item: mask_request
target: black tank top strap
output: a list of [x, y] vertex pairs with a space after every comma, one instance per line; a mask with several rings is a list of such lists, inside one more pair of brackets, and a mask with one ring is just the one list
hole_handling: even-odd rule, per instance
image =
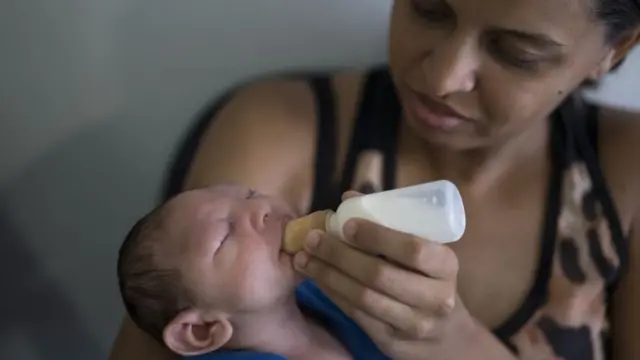
[[378, 145], [384, 155], [383, 182], [383, 186], [385, 190], [395, 189], [396, 185], [397, 154], [400, 128], [402, 117], [402, 108], [389, 72], [385, 72], [383, 92], [379, 101], [380, 110], [375, 114], [380, 117], [383, 137], [379, 138]]
[[238, 88], [233, 88], [219, 97], [215, 98], [200, 111], [196, 115], [193, 123], [184, 135], [175, 151], [167, 169], [164, 180], [161, 187], [160, 198], [160, 202], [166, 201], [182, 192], [183, 188], [194, 158], [197, 152], [203, 137], [211, 126], [216, 114], [225, 106], [226, 106], [237, 92]]
[[583, 102], [585, 109], [585, 127], [587, 138], [592, 149], [596, 156], [596, 158], [599, 153], [599, 135], [598, 112], [599, 110], [597, 106], [593, 104], [587, 102]]
[[335, 98], [330, 76], [325, 75], [324, 75], [309, 78], [309, 84], [314, 94], [316, 106], [317, 121], [316, 140], [316, 150], [314, 170], [314, 177], [313, 192], [311, 206], [311, 211], [330, 208], [334, 207], [336, 200], [336, 187], [333, 181], [333, 177], [336, 167], [337, 146], [336, 131], [336, 117]]
[[616, 272], [616, 278], [609, 279], [612, 283], [616, 281], [618, 275], [624, 272], [628, 257], [628, 249], [627, 238], [625, 234], [609, 188], [600, 164], [598, 154], [598, 107], [585, 101], [582, 97], [575, 95], [566, 105], [567, 109], [563, 116], [565, 124], [574, 136], [577, 151], [584, 162], [590, 175], [594, 191], [602, 206], [602, 210], [609, 223], [613, 243], [621, 262], [621, 271]]
[[355, 121], [350, 145], [344, 167], [342, 181], [340, 187], [342, 191], [350, 190], [353, 182], [358, 156], [361, 152], [368, 149], [379, 150], [384, 156], [383, 189], [390, 189], [395, 187], [396, 154], [398, 127], [401, 114], [401, 110], [390, 75], [386, 67], [375, 68], [375, 69], [368, 73], [365, 80]]
[[[575, 96], [566, 103], [563, 119], [566, 127], [574, 136], [577, 150], [589, 173], [593, 186], [593, 190], [601, 205], [603, 213], [608, 221], [613, 245], [620, 261], [619, 270], [614, 272], [613, 277], [607, 279], [609, 285], [606, 292], [607, 316], [611, 319], [613, 308], [611, 299], [617, 287], [620, 275], [626, 272], [629, 248], [627, 236], [624, 232], [621, 222], [599, 161], [599, 132], [598, 107], [593, 104], [587, 102], [581, 97]], [[613, 345], [611, 336], [603, 335], [604, 353], [610, 358], [613, 353]], [[598, 266], [598, 260], [595, 265]], [[600, 272], [604, 274], [605, 270]]]
[[[337, 150], [335, 130], [335, 101], [330, 76], [323, 74], [300, 73], [285, 75], [284, 78], [307, 80], [314, 95], [317, 117], [317, 132], [314, 183], [313, 188], [312, 209], [324, 209], [334, 204], [337, 187], [331, 182], [335, 167]], [[181, 192], [185, 179], [201, 140], [204, 134], [210, 127], [216, 115], [233, 97], [241, 87], [237, 86], [230, 90], [209, 104], [197, 115], [194, 123], [185, 135], [171, 160], [161, 191], [161, 201], [164, 201]]]

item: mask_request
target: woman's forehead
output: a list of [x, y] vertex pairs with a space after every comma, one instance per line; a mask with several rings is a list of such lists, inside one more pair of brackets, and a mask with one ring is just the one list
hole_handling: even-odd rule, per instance
[[589, 20], [593, 19], [594, 9], [594, 2], [600, 0], [484, 0], [480, 1], [476, 0], [416, 0], [414, 1], [425, 3], [446, 3], [458, 12], [469, 12], [483, 16], [492, 15], [497, 18], [504, 17], [505, 15], [517, 17], [523, 16], [562, 19], [567, 20], [577, 16]]
[[462, 25], [473, 26], [484, 28], [502, 28], [531, 33], [542, 33], [557, 39], [562, 42], [569, 43], [583, 37], [588, 33], [599, 30], [594, 26], [595, 20], [593, 7], [595, 0], [456, 0], [408, 0], [430, 4], [445, 3], [452, 8]]

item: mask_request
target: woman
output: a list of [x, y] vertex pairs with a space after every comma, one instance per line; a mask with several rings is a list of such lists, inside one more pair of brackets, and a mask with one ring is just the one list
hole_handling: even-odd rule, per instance
[[[630, 235], [634, 226], [640, 226], [640, 172], [633, 157], [640, 152], [640, 114], [590, 106], [575, 95], [580, 85], [598, 80], [623, 60], [640, 35], [640, 2], [636, 0], [395, 0], [392, 14], [388, 66], [363, 74], [348, 74], [255, 84], [240, 91], [217, 114], [201, 140], [184, 187], [189, 188], [233, 180], [284, 197], [301, 213], [336, 206], [343, 190], [376, 191], [444, 178], [456, 182], [464, 196], [468, 219], [467, 233], [452, 246], [441, 246], [365, 223], [353, 223], [351, 239], [365, 250], [355, 250], [326, 235], [310, 240], [306, 251], [296, 256], [297, 269], [316, 281], [337, 304], [362, 327], [384, 353], [395, 359], [640, 359], [640, 343], [632, 339], [640, 330], [640, 283], [637, 270], [640, 259], [640, 239]], [[172, 359], [127, 321], [117, 339], [111, 359]]]

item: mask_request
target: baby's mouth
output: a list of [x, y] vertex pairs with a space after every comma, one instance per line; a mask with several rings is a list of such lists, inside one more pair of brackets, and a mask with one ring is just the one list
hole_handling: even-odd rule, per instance
[[277, 245], [278, 251], [282, 253], [283, 252], [284, 252], [283, 248], [285, 243], [285, 238], [287, 233], [286, 231], [288, 223], [292, 220], [293, 220], [293, 217], [288, 216], [284, 216], [282, 221], [281, 230], [279, 238], [279, 242]]

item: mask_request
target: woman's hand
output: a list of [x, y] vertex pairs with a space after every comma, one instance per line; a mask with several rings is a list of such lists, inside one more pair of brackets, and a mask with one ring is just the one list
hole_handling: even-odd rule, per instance
[[465, 345], [467, 337], [475, 323], [458, 299], [456, 285], [458, 266], [457, 258], [453, 251], [446, 246], [393, 230], [364, 220], [354, 219], [345, 224], [344, 233], [348, 244], [323, 232], [312, 232], [307, 239], [304, 251], [296, 255], [294, 262], [297, 270], [314, 280], [343, 311], [359, 324], [385, 354], [396, 360], [457, 358], [458, 348]]

